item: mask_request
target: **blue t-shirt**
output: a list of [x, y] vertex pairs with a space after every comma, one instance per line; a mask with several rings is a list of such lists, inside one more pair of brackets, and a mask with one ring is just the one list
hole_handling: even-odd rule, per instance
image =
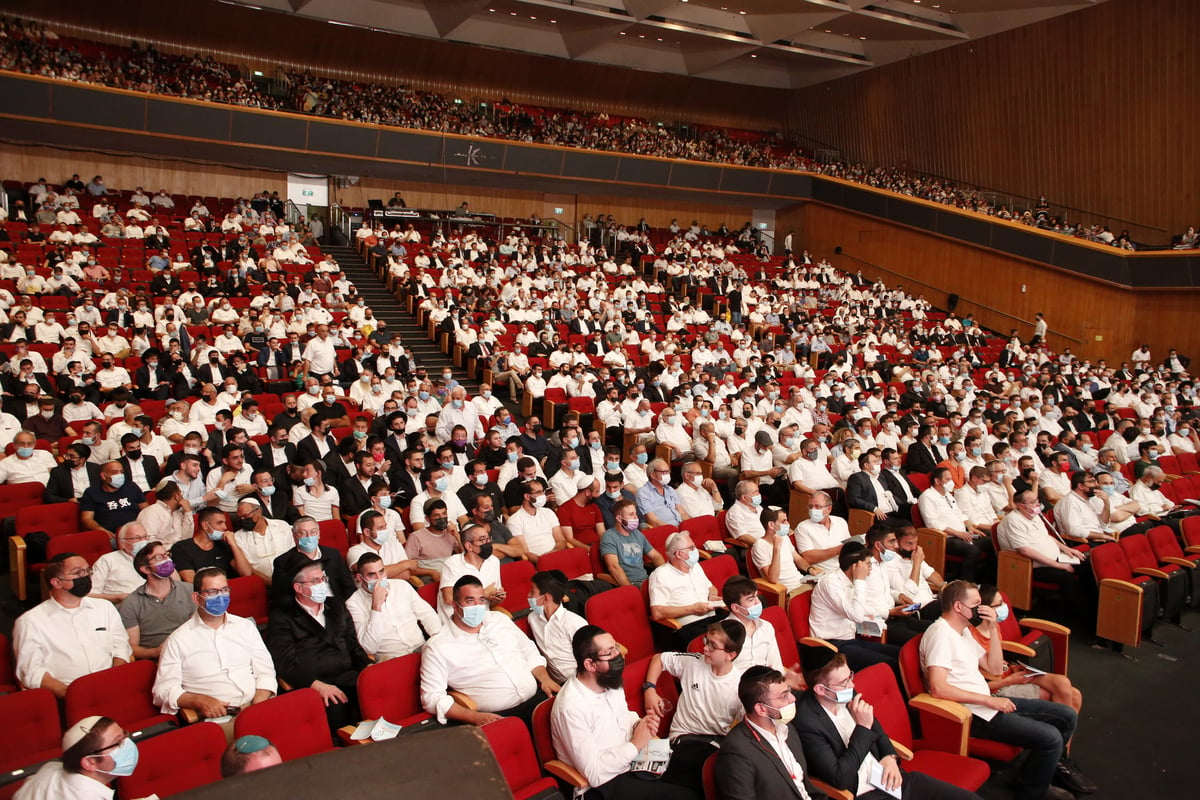
[[649, 577], [644, 565], [645, 556], [654, 548], [639, 530], [625, 535], [610, 527], [600, 538], [600, 553], [602, 561], [607, 554], [616, 555], [620, 566], [631, 583], [639, 586]]

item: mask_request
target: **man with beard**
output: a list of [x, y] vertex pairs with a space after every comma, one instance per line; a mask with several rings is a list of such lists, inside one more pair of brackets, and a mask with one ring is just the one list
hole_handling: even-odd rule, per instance
[[613, 636], [595, 625], [585, 625], [574, 634], [572, 644], [577, 672], [561, 687], [550, 716], [555, 753], [580, 772], [588, 782], [590, 791], [608, 800], [698, 800], [699, 795], [690, 789], [670, 783], [666, 780], [650, 781], [629, 772], [630, 762], [657, 736], [661, 714], [653, 710], [641, 718], [628, 708], [622, 681], [624, 659]]

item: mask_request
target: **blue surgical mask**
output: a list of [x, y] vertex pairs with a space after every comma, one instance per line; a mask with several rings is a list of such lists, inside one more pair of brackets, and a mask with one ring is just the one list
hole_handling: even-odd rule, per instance
[[[839, 704], [847, 704], [853, 700], [854, 696], [854, 689], [849, 687], [835, 690], [835, 701]], [[831, 689], [833, 687], [826, 687], [827, 689]]]
[[535, 596], [527, 598], [529, 608], [531, 613], [536, 614], [541, 610], [541, 606], [539, 603], [539, 598]]
[[418, 392], [418, 396], [421, 401], [425, 401], [429, 399], [430, 395], [428, 391], [422, 390]]
[[698, 550], [693, 548], [688, 554], [687, 560], [686, 562], [689, 567], [695, 567], [698, 563], [700, 559], [700, 555]]
[[485, 486], [488, 481], [488, 477], [486, 473], [477, 474], [474, 478], [475, 482], [480, 486]]
[[648, 454], [644, 452], [637, 454], [636, 458], [636, 462], [640, 465], [645, 465], [648, 461]]
[[621, 499], [622, 495], [621, 489], [616, 491], [610, 491], [605, 494], [611, 499], [615, 501]]
[[307, 535], [299, 537], [297, 545], [302, 552], [309, 553], [316, 552], [319, 546], [319, 535]]
[[366, 591], [369, 593], [373, 593], [378, 586], [388, 587], [388, 580], [386, 576], [375, 580], [368, 580], [366, 586]]
[[786, 536], [790, 535], [791, 530], [790, 525], [787, 521], [780, 524], [779, 531], [778, 530], [779, 535]]
[[516, 463], [519, 459], [521, 455], [517, 452], [511, 452], [507, 454], [507, 458], [510, 463]]
[[452, 399], [452, 405], [454, 409], [461, 409], [464, 405], [464, 401], [460, 399]]
[[116, 473], [110, 480], [111, 484], [115, 489], [119, 489], [123, 487], [125, 483], [125, 475], [122, 473]]
[[942, 436], [938, 438], [938, 443], [944, 446], [949, 444], [951, 440], [949, 436]]
[[331, 594], [330, 587], [328, 581], [322, 581], [321, 583], [310, 585], [309, 590], [309, 596], [312, 602], [320, 604], [325, 602]]
[[381, 508], [387, 509], [392, 506], [392, 497], [389, 495], [383, 495], [377, 500]]
[[221, 541], [224, 537], [225, 532], [221, 530], [213, 529], [208, 532], [208, 538], [212, 541]]
[[487, 605], [481, 604], [464, 607], [460, 606], [463, 623], [469, 627], [476, 627], [482, 624], [488, 613]]
[[1003, 604], [995, 609], [998, 622], [1003, 622], [1007, 620], [1010, 614], [1010, 610], [1007, 603], [1002, 603]]
[[759, 602], [754, 605], [745, 607], [747, 617], [752, 620], [756, 620], [760, 618], [763, 610], [762, 602]]
[[137, 541], [133, 543], [132, 548], [132, 554], [135, 558], [140, 551], [146, 547], [149, 543], [149, 540], [143, 541]]
[[266, 485], [268, 486], [260, 487], [260, 491], [264, 496], [268, 497], [273, 496], [277, 488], [273, 485]]
[[438, 478], [435, 482], [435, 490], [440, 493], [447, 491], [448, 485], [448, 480], [445, 476]]
[[882, 562], [885, 563], [893, 561], [898, 558], [897, 554], [893, 551], [889, 549], [884, 549], [882, 553], [881, 558]]
[[220, 616], [226, 613], [229, 607], [232, 597], [228, 594], [224, 594], [213, 597], [204, 597], [204, 609], [206, 613], [212, 616]]
[[757, 508], [762, 506], [762, 498], [761, 494], [751, 497], [751, 505]]
[[109, 757], [114, 761], [113, 769], [105, 774], [117, 777], [127, 777], [133, 774], [139, 762], [139, 749], [132, 739], [126, 737], [119, 746], [109, 753]]
[[1111, 496], [1116, 494], [1116, 488], [1115, 484], [1106, 484], [1101, 487], [1103, 491], [1107, 494]]
[[809, 509], [809, 519], [815, 523], [821, 523], [825, 517], [825, 511], [821, 509]]
[[315, 477], [306, 477], [303, 482], [305, 487], [312, 487], [316, 481]]
[[33, 454], [35, 447], [22, 446], [15, 449], [18, 457], [23, 458], [30, 458]]

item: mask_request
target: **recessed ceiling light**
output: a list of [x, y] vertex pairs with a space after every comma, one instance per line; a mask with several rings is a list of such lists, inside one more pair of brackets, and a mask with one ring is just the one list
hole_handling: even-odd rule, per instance
[[755, 59], [759, 57], [758, 56], [757, 54], [751, 54], [750, 57]]
[[657, 39], [658, 42], [662, 42], [664, 41], [663, 38], [659, 37]]
[[747, 12], [743, 10], [738, 12], [741, 15], [746, 15]]
[[552, 24], [557, 24], [557, 20], [553, 19], [551, 19], [550, 22]]
[[862, 40], [867, 40], [868, 37], [864, 36], [860, 36], [859, 39]]
[[623, 36], [627, 35], [625, 31], [622, 31], [618, 34]]
[[537, 20], [537, 17], [531, 15], [530, 18], [532, 20]]

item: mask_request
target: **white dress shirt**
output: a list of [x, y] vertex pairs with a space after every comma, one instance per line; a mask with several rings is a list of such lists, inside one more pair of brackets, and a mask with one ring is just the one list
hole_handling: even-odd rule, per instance
[[[776, 582], [782, 584], [789, 592], [797, 589], [803, 585], [805, 576], [800, 572], [795, 563], [795, 546], [789, 536], [776, 537], [780, 539], [779, 574]], [[765, 577], [774, 555], [773, 543], [769, 538], [765, 537], [757, 540], [752, 546], [750, 555], [760, 572]]]
[[760, 540], [765, 536], [765, 530], [761, 522], [761, 515], [762, 509], [738, 500], [731, 506], [726, 515], [726, 525], [732, 537], [740, 537], [746, 535], [750, 535]]
[[450, 556], [441, 565], [437, 608], [448, 620], [452, 614], [453, 606], [444, 602], [442, 589], [453, 587], [459, 578], [468, 575], [478, 578], [484, 587], [493, 585], [498, 589], [502, 589], [500, 561], [496, 556], [489, 556], [478, 568], [466, 561], [466, 553], [460, 553]]
[[[797, 551], [802, 554], [809, 551], [840, 547], [850, 536], [846, 520], [835, 516], [828, 516], [829, 528], [827, 529], [823, 523], [816, 523], [807, 518], [796, 527], [795, 536]], [[824, 561], [812, 564], [812, 571], [823, 573], [839, 571], [838, 555], [836, 554]]]
[[0, 460], [0, 483], [7, 484], [13, 484], [35, 482], [44, 486], [48, 483], [50, 471], [57, 465], [52, 454], [46, 451], [35, 449], [32, 455], [27, 459], [20, 458], [15, 453]]
[[949, 530], [966, 531], [967, 518], [950, 492], [942, 493], [931, 487], [922, 493], [918, 502], [919, 511], [925, 527], [943, 531]]
[[883, 565], [892, 595], [892, 603], [897, 606], [900, 602], [898, 595], [903, 594], [915, 603], [919, 603], [923, 606], [934, 599], [934, 594], [928, 582], [928, 577], [936, 571], [926, 562], [922, 562], [918, 580], [912, 581], [912, 560], [898, 557]]
[[838, 482], [826, 466], [821, 462], [811, 460], [802, 456], [791, 463], [788, 467], [788, 480], [793, 483], [799, 482], [813, 490], [825, 490], [839, 486]]
[[239, 530], [234, 533], [234, 538], [238, 547], [246, 556], [253, 571], [272, 577], [275, 558], [293, 548], [295, 544], [291, 528], [287, 523], [280, 520], [266, 519], [266, 529], [262, 535], [251, 529], [251, 531]]
[[13, 645], [16, 657], [16, 673], [20, 684], [26, 688], [38, 688], [47, 674], [67, 685], [79, 677], [112, 667], [114, 658], [130, 660], [131, 646], [118, 612], [110, 601], [84, 596], [76, 609], [64, 608], [52, 597], [17, 618], [13, 633]]
[[974, 488], [969, 483], [955, 491], [954, 496], [959, 509], [971, 523], [982, 530], [989, 530], [999, 519], [989, 494], [985, 491]]
[[560, 682], [575, 674], [577, 666], [572, 645], [572, 638], [577, 631], [588, 623], [584, 618], [560, 605], [548, 620], [540, 607], [530, 613], [527, 618], [534, 641], [547, 660], [549, 670], [553, 678]]
[[374, 656], [377, 662], [402, 656], [419, 650], [426, 644], [422, 629], [431, 637], [443, 629], [443, 622], [428, 603], [419, 596], [411, 584], [406, 581], [389, 579], [387, 596], [380, 611], [373, 610], [372, 595], [361, 586], [346, 600], [346, 608], [353, 621], [359, 643], [368, 654]]
[[744, 670], [751, 666], [760, 665], [768, 666], [781, 672], [785, 670], [779, 649], [774, 626], [766, 620], [759, 619], [752, 622], [754, 626], [753, 632], [748, 632], [743, 647], [734, 662], [737, 669]]
[[[650, 606], [684, 606], [708, 601], [712, 585], [705, 573], [698, 565], [685, 572], [680, 570], [673, 564], [668, 563], [652, 571], [648, 579], [649, 584], [648, 589]], [[688, 614], [675, 619], [681, 625], [686, 625], [713, 615], [712, 610], [702, 615]]]
[[226, 613], [222, 624], [215, 629], [208, 626], [198, 612], [172, 633], [162, 647], [156, 679], [152, 691], [155, 703], [166, 713], [177, 714], [179, 697], [188, 692], [210, 696], [229, 706], [246, 707], [259, 689], [275, 693], [277, 686], [276, 671], [271, 657], [253, 620]]
[[453, 622], [446, 624], [441, 631], [427, 642], [422, 655], [421, 674], [421, 696], [423, 708], [444, 724], [447, 712], [455, 703], [447, 693], [451, 688], [468, 694], [482, 712], [498, 712], [512, 708], [531, 698], [538, 689], [538, 682], [532, 673], [533, 669], [547, 665], [532, 641], [506, 615], [489, 611], [478, 633], [466, 632]]
[[842, 571], [838, 570], [822, 577], [813, 591], [809, 619], [810, 630], [813, 636], [829, 640], [847, 640], [856, 638], [857, 626], [873, 618], [868, 604], [869, 596], [867, 580], [851, 581]]
[[146, 580], [134, 570], [133, 558], [121, 549], [99, 556], [93, 566], [91, 595], [116, 594], [128, 594], [141, 586]]
[[624, 692], [620, 688], [596, 692], [572, 676], [562, 687], [554, 702], [551, 714], [551, 732], [555, 751], [561, 758], [581, 772], [591, 787], [601, 786], [629, 770], [630, 763], [637, 755], [638, 749], [630, 740], [633, 729], [640, 717], [628, 708]]
[[31, 777], [27, 779], [14, 796], [14, 800], [110, 800], [114, 795], [114, 788], [85, 775], [64, 771], [62, 761], [56, 760], [45, 764]]

